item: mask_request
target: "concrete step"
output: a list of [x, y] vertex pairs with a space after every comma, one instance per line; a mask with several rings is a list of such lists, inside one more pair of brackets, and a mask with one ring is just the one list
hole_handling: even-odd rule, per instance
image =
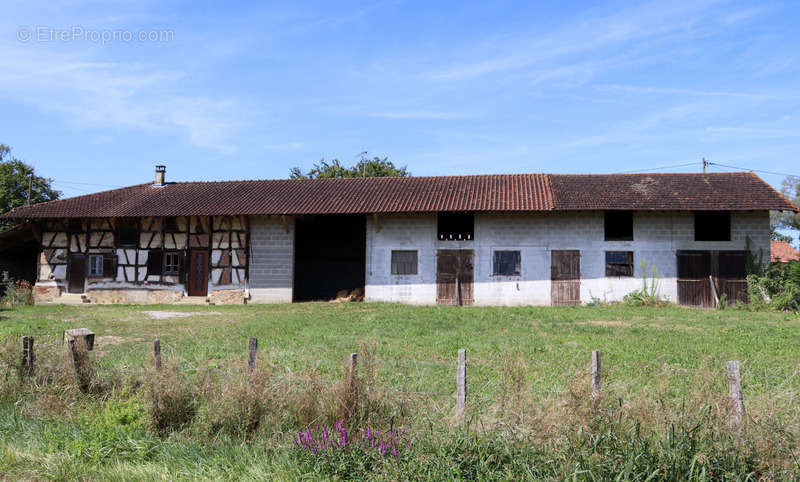
[[186, 305], [205, 305], [209, 304], [207, 296], [185, 296], [179, 301], [171, 304]]

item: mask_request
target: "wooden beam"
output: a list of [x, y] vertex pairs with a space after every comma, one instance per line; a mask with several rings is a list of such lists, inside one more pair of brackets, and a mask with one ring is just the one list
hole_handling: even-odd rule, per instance
[[285, 215], [281, 215], [281, 221], [284, 227], [284, 231], [288, 236], [289, 232], [289, 227], [287, 219]]
[[375, 231], [376, 233], [380, 231], [380, 228], [378, 215], [377, 213], [373, 213], [373, 221], [375, 225]]

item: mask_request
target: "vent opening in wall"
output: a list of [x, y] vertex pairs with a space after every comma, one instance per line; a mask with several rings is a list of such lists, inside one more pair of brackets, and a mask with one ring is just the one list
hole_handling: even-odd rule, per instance
[[616, 210], [614, 211], [605, 211], [604, 219], [605, 241], [633, 241], [633, 212], [625, 210]]
[[439, 240], [466, 241], [474, 240], [474, 213], [454, 213], [448, 212], [438, 214], [437, 235]]
[[695, 213], [694, 217], [695, 233], [695, 241], [731, 241], [731, 217], [729, 211], [700, 211]]
[[418, 254], [416, 250], [393, 250], [391, 253], [391, 275], [416, 275], [418, 272]]

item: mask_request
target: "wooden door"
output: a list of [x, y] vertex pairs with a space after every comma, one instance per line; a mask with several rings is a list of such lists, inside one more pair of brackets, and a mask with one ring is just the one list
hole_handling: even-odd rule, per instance
[[448, 305], [471, 305], [474, 301], [473, 289], [474, 281], [474, 252], [470, 250], [439, 250], [437, 254], [437, 303]]
[[731, 303], [738, 301], [748, 302], [749, 298], [747, 288], [747, 283], [746, 278], [747, 272], [746, 263], [747, 255], [746, 251], [719, 251], [717, 258], [718, 259], [717, 280], [718, 291], [720, 298], [724, 294], [727, 301]]
[[200, 250], [191, 250], [190, 254], [188, 274], [188, 296], [206, 296], [208, 291], [208, 251]]
[[571, 306], [580, 304], [580, 250], [553, 250], [551, 254], [551, 304], [554, 306]]
[[710, 251], [677, 251], [678, 277], [677, 283], [678, 293], [678, 301], [680, 305], [713, 307], [711, 283], [712, 267]]
[[68, 265], [67, 269], [68, 273], [68, 282], [67, 291], [70, 293], [85, 293], [85, 283], [87, 272], [87, 260], [85, 255], [71, 254], [68, 258]]

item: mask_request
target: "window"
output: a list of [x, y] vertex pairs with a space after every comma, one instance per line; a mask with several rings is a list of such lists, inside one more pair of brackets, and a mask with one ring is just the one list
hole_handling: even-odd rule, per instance
[[633, 211], [606, 211], [604, 217], [605, 241], [633, 241]]
[[474, 235], [474, 217], [473, 213], [439, 213], [438, 218], [438, 240], [468, 241], [473, 239]]
[[519, 276], [521, 273], [521, 251], [494, 251], [493, 256], [493, 276]]
[[708, 211], [704, 212], [695, 212], [694, 220], [695, 228], [695, 241], [731, 241], [731, 220], [729, 211]]
[[116, 230], [117, 246], [132, 247], [137, 247], [139, 240], [139, 236], [138, 223], [135, 221], [130, 221], [118, 220]]
[[391, 254], [391, 275], [416, 275], [418, 272], [418, 253], [414, 250], [401, 251], [397, 250], [393, 250]]
[[89, 277], [102, 277], [103, 273], [103, 255], [89, 255]]
[[163, 251], [159, 249], [151, 249], [148, 254], [147, 273], [148, 276], [155, 275], [159, 276], [162, 275], [163, 267]]
[[181, 252], [166, 252], [163, 257], [164, 261], [163, 275], [179, 275], [180, 273], [182, 262], [182, 257], [183, 257]]
[[177, 222], [177, 218], [173, 217], [164, 218], [164, 232], [180, 232], [179, 227]]
[[606, 253], [606, 277], [631, 277], [634, 275], [633, 264], [633, 252], [627, 251], [610, 251]]
[[89, 254], [88, 259], [89, 267], [88, 276], [92, 278], [115, 278], [116, 274], [116, 256], [112, 253], [106, 253], [102, 254]]

